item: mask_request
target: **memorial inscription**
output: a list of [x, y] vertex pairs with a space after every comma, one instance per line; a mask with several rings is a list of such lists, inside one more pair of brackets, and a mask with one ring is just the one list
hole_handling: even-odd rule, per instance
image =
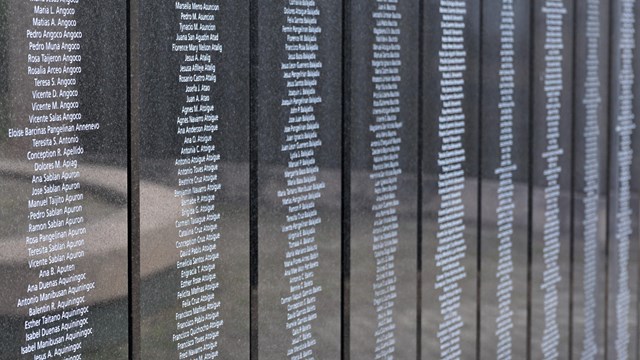
[[338, 358], [340, 353], [340, 242], [341, 115], [341, 32], [342, 5], [338, 3], [288, 0], [283, 3], [260, 3], [257, 7], [256, 35], [257, 77], [255, 119], [257, 140], [258, 184], [258, 355], [262, 359], [301, 358]]
[[638, 257], [638, 173], [638, 140], [636, 115], [638, 111], [637, 97], [639, 86], [636, 79], [639, 68], [636, 55], [638, 42], [637, 17], [640, 12], [635, 0], [614, 0], [612, 4], [612, 42], [611, 107], [610, 150], [609, 207], [608, 278], [607, 357], [625, 359], [637, 356], [637, 345]]
[[520, 0], [484, 1], [483, 11], [484, 21], [483, 37], [482, 126], [482, 164], [480, 238], [481, 243], [480, 274], [480, 358], [526, 358], [527, 295], [528, 212], [529, 110], [529, 80], [528, 76], [530, 47], [530, 7], [528, 2]]
[[[136, 47], [140, 61], [134, 78], [140, 104], [138, 116], [143, 135], [141, 150], [141, 209], [142, 351], [143, 358], [193, 359], [248, 358], [249, 312], [248, 151], [248, 110], [237, 108], [237, 104], [249, 101], [248, 88], [248, 2], [241, 2], [229, 7], [214, 0], [197, 0], [186, 2], [160, 3], [153, 1], [140, 1], [137, 22]], [[166, 27], [156, 28], [157, 19], [162, 19]]]
[[80, 181], [82, 166], [77, 163], [84, 151], [79, 135], [85, 132], [94, 132], [100, 128], [100, 122], [83, 123], [79, 104], [78, 74], [82, 72], [82, 56], [80, 52], [82, 33], [77, 27], [76, 4], [63, 7], [33, 5], [32, 25], [25, 30], [29, 45], [26, 51], [26, 73], [31, 79], [31, 111], [28, 115], [28, 125], [23, 129], [9, 129], [10, 138], [30, 137], [32, 147], [26, 154], [26, 159], [33, 164], [32, 191], [26, 202], [29, 209], [26, 240], [29, 269], [38, 273], [38, 282], [27, 282], [25, 295], [17, 299], [17, 308], [27, 310], [31, 319], [25, 322], [26, 342], [21, 348], [20, 355], [31, 356], [35, 359], [76, 354], [82, 349], [83, 340], [93, 334], [93, 324], [89, 322], [89, 307], [86, 299], [96, 287], [95, 279], [87, 277], [87, 269], [79, 267], [76, 260], [84, 257], [86, 240], [90, 236], [85, 225], [85, 193]]
[[[114, 136], [125, 138], [126, 92], [116, 81], [126, 82], [125, 56], [117, 56], [116, 52], [126, 50], [118, 41], [124, 43], [124, 21], [94, 17], [93, 13], [108, 5], [114, 9], [112, 16], [124, 16], [124, 2], [108, 0], [103, 6], [77, 1], [35, 1], [27, 2], [5, 1], [11, 41], [3, 44], [1, 56], [14, 71], [0, 74], [1, 94], [6, 94], [1, 111], [8, 114], [6, 136], [0, 136], [0, 188], [7, 201], [0, 201], [1, 285], [4, 293], [0, 302], [0, 359], [95, 358], [122, 358], [126, 356], [127, 312], [126, 267], [127, 229], [117, 226], [126, 220], [126, 174], [121, 141], [109, 145], [103, 138]], [[113, 38], [101, 44], [94, 26], [103, 26], [113, 32]], [[122, 107], [110, 115], [104, 110], [111, 106]], [[103, 91], [96, 95], [94, 86], [102, 81]], [[108, 316], [123, 323], [115, 326], [104, 318]]]
[[425, 120], [423, 194], [423, 253], [424, 283], [423, 287], [422, 352], [424, 358], [451, 359], [472, 357], [476, 350], [476, 313], [477, 231], [478, 161], [478, 62], [480, 8], [478, 2], [442, 0], [438, 2], [428, 2], [425, 7], [426, 41], [424, 70]]
[[183, 144], [176, 162], [178, 185], [173, 195], [181, 199], [181, 216], [175, 222], [179, 240], [175, 244], [180, 254], [176, 266], [180, 273], [180, 284], [177, 297], [182, 303], [175, 315], [177, 331], [171, 336], [181, 359], [216, 358], [218, 354], [217, 341], [224, 321], [219, 312], [220, 302], [215, 295], [220, 284], [215, 271], [217, 261], [220, 257], [216, 244], [220, 238], [218, 222], [220, 214], [215, 201], [217, 192], [221, 190], [218, 173], [220, 154], [213, 139], [217, 134], [219, 116], [215, 110], [211, 89], [217, 77], [215, 59], [222, 51], [222, 46], [219, 42], [215, 19], [219, 11], [218, 3], [175, 3], [175, 9], [180, 28], [170, 49], [182, 58], [177, 82], [184, 85], [184, 103], [177, 119], [178, 127], [177, 132], [180, 136]]
[[571, 83], [573, 8], [573, 2], [562, 0], [539, 0], [534, 3], [534, 28], [533, 73], [533, 120], [532, 192], [530, 211], [532, 232], [531, 299], [531, 336], [530, 357], [538, 359], [568, 358], [569, 315], [570, 238], [571, 185], [572, 117], [571, 101], [572, 97]]
[[575, 90], [574, 159], [573, 284], [573, 297], [572, 342], [574, 359], [596, 359], [604, 357], [605, 320], [606, 228], [607, 131], [608, 127], [607, 105], [608, 63], [609, 53], [607, 43], [609, 36], [609, 1], [590, 0], [576, 3], [575, 36]]
[[417, 197], [418, 141], [417, 137], [418, 117], [418, 52], [411, 49], [419, 39], [419, 1], [407, 1], [399, 3], [378, 0], [366, 2], [352, 2], [349, 15], [351, 26], [349, 37], [351, 60], [349, 69], [351, 89], [346, 95], [350, 98], [351, 166], [350, 298], [350, 355], [351, 359], [394, 358], [416, 358], [417, 276]]

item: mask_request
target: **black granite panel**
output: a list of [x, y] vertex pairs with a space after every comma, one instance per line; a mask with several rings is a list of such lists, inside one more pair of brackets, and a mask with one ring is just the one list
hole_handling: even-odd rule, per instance
[[255, 38], [255, 119], [257, 143], [258, 204], [257, 235], [258, 254], [257, 355], [262, 360], [290, 358], [309, 358], [336, 359], [340, 357], [341, 325], [341, 200], [342, 36], [342, 2], [288, 0], [256, 2], [254, 30]]
[[424, 10], [425, 40], [423, 91], [424, 98], [423, 177], [422, 260], [423, 271], [422, 308], [422, 359], [474, 358], [476, 354], [477, 282], [477, 249], [479, 153], [479, 121], [478, 117], [480, 14], [479, 1], [426, 1]]
[[570, 319], [569, 315], [571, 252], [571, 212], [572, 100], [573, 0], [536, 0], [533, 4], [533, 60], [531, 77], [533, 90], [532, 105], [532, 155], [531, 172], [532, 184], [530, 209], [531, 213], [531, 291], [530, 358], [535, 359], [569, 358], [569, 339]]
[[351, 220], [350, 247], [351, 251], [350, 312], [350, 359], [394, 358], [416, 359], [417, 290], [418, 160], [418, 75], [419, 1], [391, 3], [385, 0], [351, 2], [350, 70], [351, 158]]
[[576, 2], [575, 35], [575, 50], [574, 147], [573, 151], [574, 161], [573, 270], [572, 353], [573, 359], [598, 359], [604, 357], [605, 321], [606, 242], [607, 149], [608, 111], [609, 0], [589, 0]]
[[638, 25], [639, 4], [634, 0], [611, 0], [612, 23], [610, 100], [609, 149], [610, 172], [609, 176], [608, 251], [608, 267], [607, 358], [630, 359], [637, 359], [638, 343], [637, 317], [638, 313], [638, 251], [639, 231], [638, 227], [639, 213], [639, 174], [640, 159], [639, 154], [638, 115], [640, 111], [638, 96], [640, 89], [638, 79], [640, 68], [637, 51], [639, 42]]
[[134, 34], [136, 70], [133, 80], [137, 105], [134, 113], [140, 123], [140, 201], [141, 231], [140, 239], [141, 315], [141, 354], [144, 359], [249, 358], [249, 181], [249, 9], [248, 0], [228, 4], [215, 0], [175, 1], [140, 0], [137, 5], [136, 26]]
[[480, 359], [512, 358], [521, 359], [526, 358], [528, 226], [528, 199], [530, 100], [529, 72], [530, 64], [530, 2], [523, 0], [489, 0], [483, 2], [482, 107], [482, 129], [481, 196], [480, 215], [481, 219], [480, 284]]
[[47, 2], [41, 1], [1, 0], [0, 5], [0, 170], [0, 314], [0, 359], [126, 359], [128, 350], [127, 235], [127, 91], [126, 4], [125, 0]]

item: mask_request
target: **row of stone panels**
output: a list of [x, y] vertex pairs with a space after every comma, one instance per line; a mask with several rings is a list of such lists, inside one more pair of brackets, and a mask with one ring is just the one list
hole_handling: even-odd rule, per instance
[[474, 359], [638, 359], [639, 172], [637, 122], [639, 11], [635, 0], [373, 0], [193, 1], [123, 0], [0, 0], [0, 359]]

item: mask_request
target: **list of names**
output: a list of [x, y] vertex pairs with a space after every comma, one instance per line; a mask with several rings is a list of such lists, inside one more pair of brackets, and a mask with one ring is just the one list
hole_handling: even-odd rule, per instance
[[223, 51], [218, 32], [218, 17], [220, 13], [220, 6], [216, 1], [206, 0], [177, 1], [173, 4], [179, 28], [171, 45], [171, 50], [180, 60], [177, 83], [183, 90], [183, 100], [179, 113], [175, 118], [181, 146], [179, 155], [175, 160], [178, 183], [173, 195], [180, 201], [181, 213], [175, 224], [177, 232], [176, 249], [180, 257], [176, 264], [180, 279], [176, 296], [180, 306], [175, 315], [176, 328], [172, 338], [181, 359], [214, 359], [219, 357], [218, 342], [224, 323], [220, 310], [221, 303], [218, 297], [220, 282], [217, 271], [219, 257], [218, 242], [222, 241], [219, 227], [220, 213], [217, 205], [217, 197], [222, 188], [219, 177], [220, 156], [216, 143], [219, 121], [213, 91], [217, 84], [217, 62]]
[[372, 168], [369, 176], [374, 186], [375, 201], [371, 209], [373, 214], [372, 229], [372, 248], [376, 264], [373, 285], [373, 297], [372, 302], [376, 312], [377, 323], [375, 333], [375, 359], [393, 359], [396, 348], [395, 328], [396, 324], [394, 311], [397, 295], [396, 255], [398, 248], [400, 226], [398, 216], [400, 201], [398, 197], [398, 183], [402, 170], [400, 166], [400, 156], [402, 139], [400, 134], [403, 124], [400, 114], [401, 95], [400, 90], [401, 77], [400, 72], [402, 64], [400, 38], [401, 34], [400, 23], [402, 16], [395, 0], [375, 0], [376, 7], [372, 14], [374, 42], [371, 62], [373, 69], [372, 82], [373, 86], [372, 113], [373, 123], [368, 127], [373, 136], [370, 146], [372, 161]]
[[437, 336], [440, 346], [440, 360], [458, 359], [462, 356], [461, 335], [465, 325], [461, 313], [461, 307], [463, 292], [461, 285], [462, 280], [467, 277], [467, 270], [464, 262], [467, 257], [467, 240], [465, 236], [465, 205], [463, 199], [463, 194], [465, 187], [465, 172], [466, 152], [464, 146], [464, 136], [466, 129], [466, 116], [464, 110], [465, 93], [464, 95], [467, 51], [465, 45], [465, 35], [467, 8], [467, 0], [441, 0], [439, 9], [441, 30], [441, 47], [438, 54], [440, 82], [440, 113], [438, 123], [438, 132], [441, 143], [437, 158], [439, 170], [438, 183], [439, 208], [437, 218], [438, 226], [437, 235], [437, 248], [435, 254], [435, 263], [438, 270], [434, 287], [438, 294], [439, 310], [442, 320], [438, 325]]
[[320, 169], [317, 163], [318, 150], [324, 145], [319, 137], [320, 123], [316, 115], [316, 107], [323, 101], [318, 91], [318, 82], [321, 76], [322, 62], [318, 59], [319, 47], [319, 37], [322, 31], [319, 21], [321, 12], [315, 0], [287, 0], [283, 9], [285, 22], [281, 28], [286, 40], [285, 47], [286, 60], [281, 63], [282, 77], [286, 84], [286, 94], [280, 104], [287, 111], [288, 119], [283, 129], [284, 141], [280, 150], [288, 159], [287, 166], [283, 173], [286, 186], [277, 193], [286, 212], [286, 220], [280, 229], [287, 242], [284, 265], [284, 278], [288, 283], [289, 290], [287, 295], [282, 297], [280, 302], [286, 309], [286, 330], [289, 334], [290, 345], [286, 352], [286, 357], [291, 360], [312, 359], [317, 356], [314, 351], [317, 343], [313, 328], [318, 318], [317, 307], [318, 297], [323, 289], [317, 282], [316, 271], [320, 264], [318, 245], [316, 235], [318, 226], [322, 224], [322, 218], [315, 203], [322, 195], [325, 183], [318, 178]]
[[514, 317], [513, 301], [513, 273], [514, 269], [513, 256], [514, 215], [515, 205], [514, 192], [515, 188], [513, 179], [518, 169], [518, 165], [513, 162], [515, 99], [515, 74], [514, 59], [515, 53], [514, 44], [516, 24], [513, 0], [503, 0], [500, 15], [500, 66], [498, 72], [499, 103], [498, 105], [500, 113], [498, 142], [500, 156], [499, 167], [494, 171], [499, 181], [496, 195], [498, 206], [496, 210], [497, 219], [498, 261], [496, 276], [497, 286], [495, 290], [498, 308], [498, 315], [496, 319], [496, 336], [498, 340], [496, 358], [501, 359], [507, 359], [512, 358]]
[[596, 359], [598, 355], [598, 336], [597, 311], [600, 304], [598, 300], [601, 290], [598, 281], [600, 265], [598, 235], [600, 231], [599, 220], [599, 208], [601, 185], [600, 173], [601, 167], [599, 159], [602, 150], [599, 144], [601, 139], [600, 118], [599, 114], [601, 109], [602, 95], [600, 77], [600, 16], [600, 0], [587, 0], [586, 43], [586, 74], [584, 83], [585, 95], [582, 102], [585, 111], [584, 142], [584, 162], [583, 166], [584, 176], [583, 198], [584, 216], [582, 223], [582, 234], [584, 243], [583, 250], [584, 261], [583, 266], [583, 296], [584, 302], [582, 313], [584, 324], [581, 355], [581, 360]]
[[559, 292], [558, 285], [562, 280], [560, 272], [560, 244], [561, 224], [560, 199], [561, 193], [560, 178], [563, 171], [561, 160], [565, 152], [565, 144], [560, 142], [560, 132], [561, 122], [571, 120], [561, 118], [562, 102], [562, 96], [564, 91], [563, 76], [565, 70], [563, 55], [564, 46], [563, 27], [567, 11], [563, 0], [546, 0], [542, 9], [544, 16], [545, 31], [544, 42], [544, 73], [543, 80], [545, 96], [544, 106], [545, 112], [545, 148], [541, 156], [544, 164], [543, 179], [545, 183], [544, 188], [544, 212], [542, 261], [544, 265], [540, 287], [543, 293], [543, 331], [540, 349], [544, 360], [558, 359], [559, 353], [560, 338], [559, 317]]
[[615, 154], [617, 162], [615, 185], [617, 189], [617, 205], [613, 210], [615, 214], [615, 232], [612, 239], [617, 257], [616, 268], [614, 272], [617, 276], [615, 280], [615, 310], [614, 319], [616, 324], [614, 333], [615, 341], [614, 349], [617, 359], [629, 359], [632, 355], [629, 350], [631, 341], [635, 340], [630, 332], [631, 308], [631, 289], [629, 268], [630, 264], [631, 238], [633, 231], [633, 222], [638, 220], [631, 203], [631, 187], [633, 156], [633, 135], [636, 125], [634, 110], [634, 93], [633, 89], [635, 82], [634, 60], [635, 42], [635, 0], [621, 0], [620, 39], [617, 51], [620, 57], [620, 70], [618, 76], [619, 95], [615, 101], [616, 116], [615, 131], [616, 142]]
[[97, 120], [83, 117], [80, 100], [79, 76], [83, 71], [83, 33], [79, 28], [79, 22], [82, 17], [81, 0], [30, 0], [31, 18], [27, 27], [22, 33], [27, 43], [23, 53], [25, 64], [21, 69], [29, 80], [25, 84], [28, 110], [17, 122], [25, 125], [8, 129], [9, 140], [27, 139], [30, 145], [22, 160], [28, 163], [32, 169], [30, 196], [22, 202], [25, 213], [24, 240], [28, 271], [36, 281], [26, 283], [24, 292], [16, 298], [16, 308], [27, 317], [23, 325], [24, 336], [19, 353], [13, 356], [28, 359], [61, 359], [76, 360], [83, 359], [86, 341], [93, 336], [91, 294], [96, 288], [96, 283], [80, 263], [85, 257], [91, 234], [87, 228], [85, 190], [82, 161], [85, 150], [81, 140], [85, 134], [98, 131], [101, 125]]

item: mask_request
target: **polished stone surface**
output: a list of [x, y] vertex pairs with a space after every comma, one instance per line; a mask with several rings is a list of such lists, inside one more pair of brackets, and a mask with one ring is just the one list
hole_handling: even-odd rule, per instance
[[480, 8], [478, 2], [449, 2], [427, 1], [424, 8], [425, 40], [423, 74], [424, 119], [423, 144], [422, 295], [422, 359], [471, 358], [475, 356], [477, 336], [477, 246], [479, 151], [478, 102], [479, 78]]
[[419, 1], [404, 1], [391, 8], [386, 1], [351, 2], [350, 15], [350, 111], [351, 183], [350, 280], [349, 285], [350, 359], [394, 358], [411, 359], [416, 357], [417, 345], [417, 325], [418, 174], [418, 121], [419, 53], [414, 46], [419, 40]]
[[635, 358], [638, 353], [638, 256], [640, 238], [638, 223], [640, 212], [639, 180], [640, 174], [640, 137], [638, 133], [638, 116], [640, 109], [638, 98], [640, 92], [638, 50], [640, 35], [638, 19], [640, 7], [637, 1], [611, 0], [611, 9], [611, 68], [609, 128], [609, 176], [608, 277], [607, 358]]
[[341, 2], [288, 0], [281, 2], [256, 2], [254, 29], [256, 42], [253, 51], [255, 58], [255, 127], [257, 143], [257, 296], [257, 356], [263, 360], [298, 358], [338, 359], [340, 355], [341, 333], [341, 173], [342, 65], [342, 6]]
[[573, 243], [572, 348], [573, 359], [595, 359], [604, 357], [606, 284], [607, 178], [608, 91], [609, 69], [609, 0], [590, 0], [576, 3], [575, 34], [575, 53], [574, 151]]
[[232, 5], [215, 0], [198, 0], [187, 2], [166, 2], [142, 0], [138, 3], [137, 26], [132, 35], [135, 43], [133, 83], [136, 121], [140, 123], [140, 245], [141, 355], [143, 359], [195, 359], [200, 358], [249, 359], [249, 352], [249, 110], [246, 105], [249, 101], [249, 1], [236, 2]]
[[126, 4], [124, 0], [89, 2], [40, 3], [17, 0], [1, 0], [0, 5], [0, 167], [0, 334], [0, 359], [36, 359], [53, 355], [57, 358], [126, 359], [128, 350], [127, 275], [127, 93]]
[[531, 294], [530, 355], [532, 359], [569, 358], [570, 300], [571, 236], [572, 120], [572, 70], [573, 0], [558, 0], [550, 1], [536, 0], [533, 4], [533, 25], [532, 104], [532, 152], [531, 175], [532, 183], [530, 211], [531, 221]]
[[510, 1], [492, 0], [483, 2], [483, 47], [482, 60], [483, 68], [481, 120], [482, 157], [481, 168], [480, 243], [480, 326], [479, 339], [481, 359], [501, 358], [526, 359], [528, 244], [529, 147], [530, 107], [529, 67], [530, 51], [530, 3], [524, 0]]

